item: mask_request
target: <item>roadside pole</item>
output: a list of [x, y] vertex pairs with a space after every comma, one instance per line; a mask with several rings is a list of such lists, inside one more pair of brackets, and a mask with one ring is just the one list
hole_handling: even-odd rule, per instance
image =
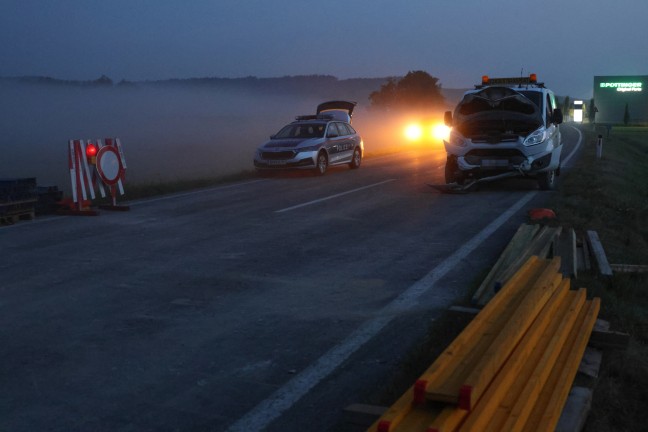
[[601, 160], [602, 156], [603, 138], [604, 137], [600, 134], [598, 135], [597, 146], [597, 159]]

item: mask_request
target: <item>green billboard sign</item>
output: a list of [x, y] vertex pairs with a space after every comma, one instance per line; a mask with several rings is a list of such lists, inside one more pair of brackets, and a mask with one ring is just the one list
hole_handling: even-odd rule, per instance
[[648, 87], [648, 75], [627, 75], [623, 76], [594, 76], [593, 98], [596, 110], [595, 122], [600, 123], [615, 123], [620, 124], [625, 123], [626, 117], [629, 117], [629, 123], [636, 124], [643, 124], [648, 123], [648, 88], [645, 92], [643, 88]]
[[642, 82], [600, 82], [600, 88], [614, 89], [619, 92], [642, 92]]

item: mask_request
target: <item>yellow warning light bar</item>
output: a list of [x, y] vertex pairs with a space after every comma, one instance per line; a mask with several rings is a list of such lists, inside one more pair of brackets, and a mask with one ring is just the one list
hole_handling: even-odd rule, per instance
[[527, 77], [520, 77], [498, 78], [491, 78], [486, 75], [482, 76], [482, 85], [514, 85], [533, 84], [537, 84], [537, 76], [535, 73], [530, 75]]

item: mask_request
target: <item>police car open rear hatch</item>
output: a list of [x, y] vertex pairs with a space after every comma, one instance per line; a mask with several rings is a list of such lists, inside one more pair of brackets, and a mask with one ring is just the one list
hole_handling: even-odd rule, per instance
[[330, 115], [337, 120], [345, 121], [351, 123], [352, 114], [354, 109], [357, 104], [356, 102], [338, 100], [336, 101], [329, 101], [321, 103], [317, 107], [317, 115], [326, 112], [327, 115]]

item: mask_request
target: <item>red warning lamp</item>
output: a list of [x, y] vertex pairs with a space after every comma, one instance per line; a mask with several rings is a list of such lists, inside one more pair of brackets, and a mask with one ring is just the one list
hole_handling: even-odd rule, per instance
[[89, 164], [96, 165], [97, 146], [95, 144], [89, 143], [86, 147], [86, 156]]
[[529, 78], [531, 83], [537, 83], [537, 75], [535, 73], [531, 73]]
[[489, 81], [489, 77], [487, 75], [483, 75], [482, 78], [482, 85], [488, 85]]

